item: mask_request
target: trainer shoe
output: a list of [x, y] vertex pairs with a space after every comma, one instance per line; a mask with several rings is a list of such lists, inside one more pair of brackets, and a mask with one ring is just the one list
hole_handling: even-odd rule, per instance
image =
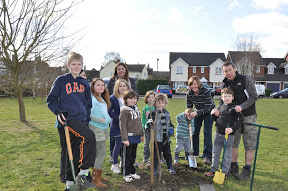
[[168, 172], [168, 173], [172, 174], [176, 174], [175, 170], [171, 167], [171, 168], [167, 170]]
[[83, 175], [77, 175], [76, 180], [76, 182], [81, 184], [81, 186], [83, 186], [85, 188], [96, 188], [96, 187], [91, 180], [92, 180], [91, 176], [90, 178], [89, 175], [90, 174], [86, 173]]
[[132, 176], [128, 175], [123, 177], [125, 181], [125, 182], [129, 183], [133, 181], [133, 180]]
[[111, 170], [112, 172], [116, 174], [120, 174], [121, 172], [119, 168], [118, 164], [113, 165], [112, 163]]
[[141, 177], [135, 173], [136, 174], [130, 174], [130, 176], [134, 179], [140, 179]]
[[231, 163], [231, 164], [230, 168], [228, 172], [228, 176], [236, 176], [234, 175], [239, 174], [239, 166], [236, 164]]
[[211, 170], [209, 172], [205, 173], [205, 176], [212, 177], [214, 176], [215, 172]]
[[251, 175], [251, 169], [249, 169], [244, 166], [240, 175], [239, 173], [235, 175], [235, 178], [238, 180], [245, 181], [250, 179]]

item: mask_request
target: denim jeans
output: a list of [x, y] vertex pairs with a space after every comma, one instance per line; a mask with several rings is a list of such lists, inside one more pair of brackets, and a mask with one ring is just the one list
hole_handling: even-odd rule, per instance
[[[215, 133], [214, 140], [213, 155], [211, 169], [213, 172], [218, 171], [219, 166], [220, 162], [220, 157], [222, 149], [222, 147], [224, 151], [224, 145], [225, 135]], [[234, 141], [234, 135], [229, 135], [228, 138], [226, 145], [225, 153], [224, 155], [224, 159], [222, 158], [223, 161], [222, 172], [226, 174], [227, 175], [231, 164], [232, 156], [232, 145]]]
[[213, 120], [209, 112], [206, 114], [202, 115], [194, 118], [194, 124], [193, 141], [193, 151], [194, 149], [193, 155], [198, 156], [199, 156], [199, 136], [203, 120], [204, 120], [204, 130], [203, 128], [204, 134], [204, 147], [203, 154], [204, 158], [209, 158], [207, 159], [212, 160], [212, 132]]

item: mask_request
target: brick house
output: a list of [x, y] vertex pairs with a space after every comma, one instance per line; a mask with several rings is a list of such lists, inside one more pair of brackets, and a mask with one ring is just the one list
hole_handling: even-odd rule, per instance
[[287, 52], [284, 58], [262, 58], [261, 54], [257, 51], [246, 51], [244, 56], [243, 51], [229, 51], [227, 55], [227, 60], [232, 62], [236, 64], [241, 64], [241, 63], [245, 58], [245, 56], [255, 58], [251, 61], [255, 64], [256, 69], [255, 70], [255, 74], [251, 74], [256, 83], [265, 85], [266, 89], [272, 89], [273, 92], [279, 91], [285, 88], [288, 88], [288, 54]]
[[169, 63], [170, 78], [169, 79], [171, 88], [175, 89], [181, 85], [187, 85], [188, 80], [192, 76], [199, 76], [202, 82], [207, 82], [211, 87], [215, 88], [221, 86], [221, 82], [224, 77], [222, 73], [222, 66], [226, 59], [224, 53], [208, 53], [186, 52], [170, 52]]

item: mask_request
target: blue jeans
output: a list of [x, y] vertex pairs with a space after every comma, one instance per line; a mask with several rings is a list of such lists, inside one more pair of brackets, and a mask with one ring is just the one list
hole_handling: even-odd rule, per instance
[[193, 141], [193, 151], [194, 149], [193, 155], [198, 156], [199, 156], [199, 138], [200, 130], [202, 125], [203, 119], [204, 121], [204, 147], [203, 154], [204, 158], [209, 158], [207, 159], [212, 160], [212, 132], [213, 120], [209, 112], [206, 114], [202, 115], [194, 118], [194, 124]]

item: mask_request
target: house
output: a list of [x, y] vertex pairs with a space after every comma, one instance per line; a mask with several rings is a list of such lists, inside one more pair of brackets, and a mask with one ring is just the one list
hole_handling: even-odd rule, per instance
[[[145, 64], [127, 64], [127, 65], [129, 72], [129, 77], [140, 79], [147, 79], [148, 77], [148, 72], [147, 68]], [[100, 78], [104, 79], [105, 78], [109, 78], [113, 75], [115, 68], [116, 63], [112, 61], [105, 65], [107, 66], [101, 68], [100, 71]]]
[[226, 60], [225, 53], [210, 53], [188, 52], [170, 52], [169, 64], [170, 74], [170, 85], [173, 89], [177, 89], [178, 86], [183, 85], [187, 85], [188, 80], [192, 76], [199, 76], [201, 82], [207, 82], [212, 88], [220, 87], [224, 76], [222, 73], [222, 65]]
[[95, 78], [99, 78], [100, 76], [100, 71], [98, 71], [94, 68], [91, 70], [86, 70], [86, 67], [84, 67], [84, 68], [86, 75], [88, 83], [89, 82], [93, 82], [91, 81]]
[[[244, 69], [243, 64], [247, 63], [251, 66], [246, 66], [250, 71], [249, 75], [255, 80], [255, 83], [265, 85], [266, 89], [272, 89], [273, 92], [279, 91], [285, 88], [288, 88], [288, 57], [287, 52], [284, 58], [262, 58], [262, 57], [259, 51], [228, 51], [227, 58], [228, 61], [231, 61], [236, 64], [238, 72], [242, 73], [241, 69]], [[248, 68], [254, 65], [254, 68]]]

